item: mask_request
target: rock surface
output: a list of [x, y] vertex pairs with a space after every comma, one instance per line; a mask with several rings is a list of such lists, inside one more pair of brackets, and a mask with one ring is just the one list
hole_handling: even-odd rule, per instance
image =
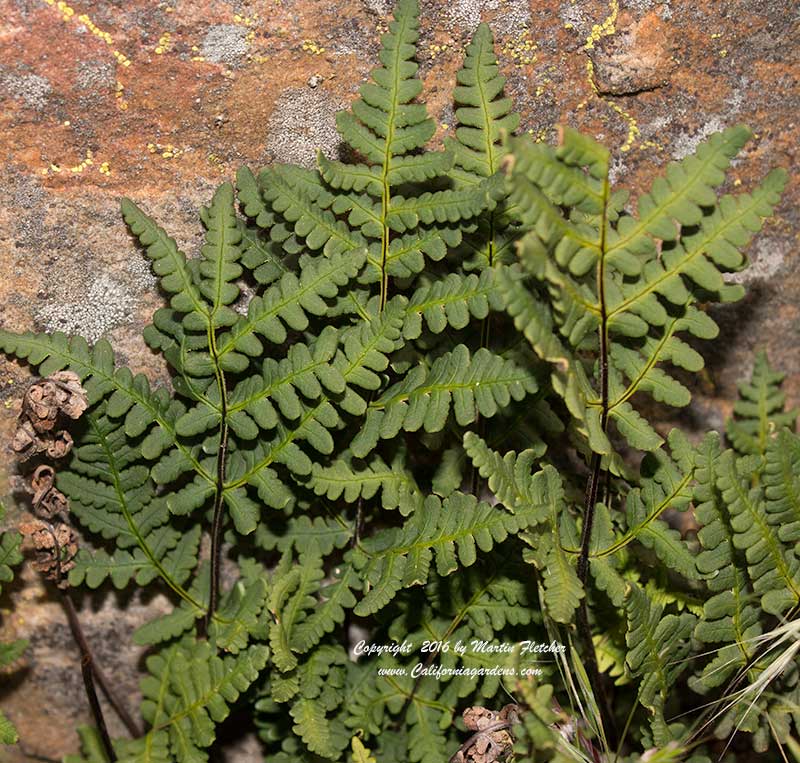
[[[139, 333], [159, 299], [155, 282], [119, 217], [116, 198], [129, 195], [162, 222], [189, 254], [200, 247], [195, 208], [207, 202], [214, 186], [245, 163], [255, 167], [276, 159], [312, 164], [317, 148], [335, 153], [334, 112], [353, 98], [358, 84], [375, 62], [389, 0], [207, 0], [60, 2], [53, 0], [0, 0], [0, 322], [9, 329], [74, 330], [91, 339], [107, 336], [132, 368], [160, 374]], [[615, 181], [636, 190], [654, 169], [688, 154], [706, 135], [741, 120], [752, 127], [756, 136], [733, 171], [733, 184], [746, 190], [773, 165], [796, 169], [800, 105], [798, 50], [798, 17], [780, 0], [619, 1], [581, 0], [422, 0], [421, 70], [428, 102], [440, 123], [437, 142], [453, 130], [450, 92], [463, 47], [481, 19], [492, 23], [510, 93], [522, 114], [522, 129], [549, 140], [558, 121], [589, 131], [615, 149]], [[750, 251], [755, 265], [740, 276], [749, 288], [744, 302], [715, 312], [724, 329], [697, 387], [689, 418], [697, 428], [719, 425], [729, 410], [737, 380], [750, 370], [753, 349], [765, 347], [773, 363], [788, 373], [787, 390], [794, 403], [800, 398], [800, 294], [798, 186], [795, 178], [773, 220]], [[32, 638], [23, 673], [0, 687], [0, 704], [20, 726], [24, 746], [4, 753], [7, 762], [56, 759], [76, 748], [75, 724], [88, 721], [73, 649], [60, 608], [28, 574], [2, 602], [5, 635]], [[82, 601], [87, 628], [109, 672], [133, 701], [140, 653], [131, 647], [128, 634], [144, 615], [164, 605], [158, 599], [121, 610], [114, 595]], [[0, 359], [0, 441], [8, 443], [28, 371]], [[5, 456], [0, 467], [0, 496], [18, 517], [14, 479]], [[231, 760], [258, 760], [256, 752], [241, 752]]]

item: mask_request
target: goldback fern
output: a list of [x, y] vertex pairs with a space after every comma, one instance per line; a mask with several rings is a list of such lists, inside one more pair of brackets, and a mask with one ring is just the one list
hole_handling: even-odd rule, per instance
[[[108, 743], [91, 728], [80, 730], [85, 752], [69, 761], [204, 762], [230, 710], [252, 720], [268, 761], [416, 763], [571, 760], [711, 760], [735, 732], [749, 733], [756, 751], [791, 742], [800, 702], [798, 671], [787, 641], [800, 601], [800, 444], [779, 388], [781, 378], [760, 355], [724, 438], [713, 433], [694, 443], [676, 429], [666, 434], [642, 413], [644, 396], [674, 408], [689, 405], [690, 391], [680, 380], [704, 367], [698, 343], [719, 333], [707, 305], [740, 299], [744, 290], [724, 277], [746, 266], [743, 250], [777, 203], [786, 178], [775, 170], [752, 192], [719, 196], [727, 168], [750, 136], [742, 125], [712, 136], [633, 201], [610, 186], [608, 149], [570, 128], [561, 128], [557, 148], [512, 135], [519, 122], [500, 76], [488, 25], [479, 26], [457, 76], [455, 136], [438, 152], [425, 148], [436, 131], [423, 103], [417, 65], [418, 9], [415, 0], [401, 0], [381, 46], [380, 63], [337, 124], [347, 151], [342, 161], [319, 156], [317, 171], [279, 164], [223, 184], [200, 215], [206, 233], [199, 257], [191, 258], [134, 201], [122, 200], [122, 213], [169, 298], [143, 336], [172, 369], [172, 387], [160, 387], [118, 365], [106, 340], [0, 331], [0, 347], [47, 377], [65, 369], [77, 375], [90, 406], [71, 430], [75, 446], [56, 464], [57, 484], [90, 544], [79, 551], [67, 576], [71, 587], [145, 587], [170, 594], [174, 611], [142, 625], [130, 638], [148, 648], [140, 714], [145, 730]], [[19, 537], [12, 533], [0, 539], [0, 581], [19, 560]], [[672, 525], [677, 512], [693, 511], [699, 530], [685, 538]], [[0, 646], [0, 663], [14, 660], [23, 644]], [[238, 570], [232, 582], [221, 582], [223, 558]], [[2, 741], [13, 742], [14, 732], [0, 716]]]

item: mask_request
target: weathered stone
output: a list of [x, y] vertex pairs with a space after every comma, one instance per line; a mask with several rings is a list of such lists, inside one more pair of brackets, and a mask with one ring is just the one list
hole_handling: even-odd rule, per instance
[[675, 46], [671, 37], [673, 31], [670, 25], [662, 20], [654, 10], [638, 20], [627, 12], [620, 15], [615, 34], [603, 38], [589, 53], [594, 66], [594, 77], [598, 92], [602, 95], [629, 95], [662, 87], [667, 84], [670, 75], [677, 65], [673, 55]]
[[[117, 198], [129, 195], [162, 222], [189, 255], [197, 254], [201, 241], [195, 208], [208, 202], [216, 183], [232, 177], [240, 163], [255, 167], [272, 160], [312, 163], [317, 147], [336, 155], [335, 111], [351, 100], [376, 60], [378, 41], [392, 3], [386, 0], [344, 0], [334, 3], [293, 0], [85, 2], [70, 15], [46, 0], [0, 0], [4, 24], [0, 51], [0, 324], [14, 330], [65, 328], [111, 339], [122, 363], [161, 379], [165, 370], [144, 345], [140, 331], [160, 301], [153, 276], [118, 215]], [[623, 0], [620, 14], [605, 0], [423, 0], [419, 57], [426, 98], [439, 125], [435, 143], [453, 132], [451, 92], [462, 49], [480, 19], [494, 28], [507, 88], [522, 115], [521, 130], [549, 140], [556, 122], [567, 122], [604, 140], [615, 154], [615, 181], [641, 191], [655, 170], [689, 153], [711, 132], [741, 120], [751, 125], [756, 137], [732, 173], [731, 191], [747, 190], [772, 166], [796, 167], [800, 137], [797, 35], [782, 0], [700, 0], [690, 3]], [[751, 370], [753, 349], [764, 347], [775, 365], [789, 374], [786, 386], [791, 403], [800, 401], [800, 274], [798, 248], [800, 185], [790, 185], [775, 217], [753, 249], [754, 269], [741, 275], [749, 294], [741, 303], [712, 310], [723, 329], [720, 341], [700, 348], [709, 361], [706, 372], [686, 380], [695, 390], [693, 405], [677, 421], [696, 431], [719, 426], [730, 410], [736, 382]], [[59, 757], [77, 747], [76, 724], [89, 721], [72, 645], [59, 604], [29, 570], [1, 604], [14, 610], [3, 621], [4, 636], [32, 638], [23, 674], [3, 682], [0, 703], [20, 726], [24, 747], [3, 752], [8, 763]], [[93, 645], [132, 706], [136, 700], [141, 651], [131, 646], [130, 634], [141, 621], [166, 607], [165, 599], [132, 604], [113, 594], [85, 596], [82, 609]], [[23, 368], [0, 358], [0, 443], [9, 443], [29, 373]], [[23, 485], [15, 485], [7, 451], [0, 467], [0, 494], [14, 523], [22, 516]], [[591, 52], [598, 95], [586, 71]], [[250, 747], [235, 760], [256, 760]]]

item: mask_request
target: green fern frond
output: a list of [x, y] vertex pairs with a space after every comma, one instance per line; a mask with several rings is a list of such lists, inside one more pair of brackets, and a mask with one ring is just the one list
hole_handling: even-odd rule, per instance
[[794, 555], [800, 557], [800, 437], [785, 428], [769, 439], [766, 448], [763, 478], [767, 510], [770, 516], [770, 524], [777, 526], [780, 540], [785, 543], [794, 543]]
[[[213, 328], [231, 325], [239, 317], [229, 306], [240, 296], [240, 289], [234, 282], [243, 272], [240, 264], [241, 250], [239, 246], [242, 236], [235, 213], [233, 188], [230, 183], [223, 183], [216, 191], [209, 207], [201, 210], [201, 217], [206, 227], [205, 241], [200, 251], [201, 259], [190, 264], [196, 267], [198, 288], [210, 305], [209, 319]], [[205, 322], [193, 326], [193, 321], [187, 321], [190, 328], [205, 329]]]
[[[323, 715], [341, 702], [341, 696], [333, 686], [324, 687], [324, 677], [332, 663], [326, 663], [324, 656], [332, 647], [318, 644], [345, 619], [345, 609], [352, 609], [356, 602], [352, 590], [358, 582], [353, 570], [347, 566], [329, 582], [322, 583], [321, 558], [304, 555], [298, 564], [290, 564], [286, 555], [278, 569], [281, 578], [272, 577], [279, 582], [269, 594], [268, 605], [272, 618], [269, 628], [269, 638], [273, 653], [273, 661], [277, 668], [286, 675], [281, 681], [288, 680], [295, 674], [301, 680], [296, 689], [281, 697], [281, 701], [287, 701], [300, 690], [301, 700], [316, 700], [321, 693], [329, 695], [324, 708], [316, 707], [315, 711]], [[304, 727], [302, 736], [308, 745], [313, 736], [313, 730]], [[299, 657], [307, 654], [305, 662], [301, 663]]]
[[[266, 664], [268, 651], [264, 645], [255, 645], [235, 656], [221, 657], [214, 654], [211, 645], [206, 642], [193, 643], [185, 641], [174, 645], [147, 659], [147, 668], [150, 675], [142, 681], [143, 702], [142, 713], [150, 728], [145, 737], [130, 744], [122, 760], [172, 760], [183, 763], [208, 760], [204, 750], [214, 742], [215, 726], [227, 717], [230, 707], [257, 677]], [[165, 759], [158, 756], [167, 752], [167, 743], [169, 752]]]
[[196, 313], [202, 321], [209, 313], [209, 303], [203, 297], [184, 253], [179, 250], [175, 241], [154, 221], [129, 199], [121, 199], [121, 209], [123, 218], [143, 246], [163, 289], [172, 296], [170, 302], [172, 308], [184, 314]]
[[361, 542], [359, 546], [348, 554], [348, 558], [365, 584], [365, 595], [354, 609], [355, 613], [361, 616], [373, 613], [384, 607], [401, 588], [424, 584], [428, 579], [431, 561], [435, 558], [437, 573], [444, 577], [460, 567], [468, 567], [476, 561], [477, 549], [486, 552], [524, 525], [525, 521], [463, 493], [454, 493], [442, 501], [436, 496], [427, 497], [423, 508], [412, 515], [401, 528], [388, 528]]
[[292, 233], [304, 241], [308, 249], [314, 251], [321, 250], [326, 257], [330, 257], [366, 247], [367, 240], [357, 231], [353, 232], [327, 208], [333, 203], [334, 197], [322, 189], [309, 188], [306, 178], [297, 174], [292, 168], [278, 165], [260, 172], [259, 182], [263, 195], [273, 210], [287, 222]]
[[492, 271], [487, 270], [478, 275], [472, 274], [466, 276], [451, 274], [428, 285], [419, 287], [410, 298], [403, 332], [405, 339], [416, 339], [421, 335], [423, 322], [432, 333], [439, 334], [449, 326], [455, 329], [462, 329], [468, 326], [472, 318], [481, 320], [487, 317], [489, 310], [501, 310], [502, 302], [496, 288]]
[[312, 557], [327, 557], [336, 549], [340, 549], [348, 544], [352, 536], [352, 529], [339, 518], [310, 517], [305, 514], [291, 516], [288, 520], [280, 516], [274, 520], [266, 519], [259, 524], [255, 534], [255, 542], [258, 546], [267, 550], [276, 549], [282, 554], [295, 549], [298, 555], [308, 555]]
[[422, 507], [423, 496], [412, 475], [405, 466], [405, 453], [401, 450], [389, 465], [379, 456], [375, 456], [361, 468], [354, 467], [352, 456], [346, 452], [337, 460], [326, 466], [314, 464], [311, 478], [309, 484], [318, 495], [325, 495], [330, 500], [335, 501], [342, 496], [347, 503], [353, 503], [359, 499], [368, 501], [381, 491], [381, 508], [389, 510], [398, 508], [402, 516], [407, 516]]
[[255, 334], [274, 344], [283, 344], [287, 335], [287, 327], [293, 330], [306, 330], [309, 322], [307, 314], [320, 315], [325, 313], [327, 306], [323, 298], [336, 296], [339, 287], [355, 276], [364, 261], [364, 253], [354, 251], [324, 259], [301, 257], [299, 277], [291, 273], [286, 273], [261, 296], [253, 298], [248, 307], [247, 316], [240, 318], [230, 331], [222, 334], [219, 340], [219, 354], [220, 358], [235, 350], [251, 356], [259, 356], [264, 349]]
[[306, 652], [322, 640], [325, 635], [331, 632], [345, 620], [345, 610], [353, 609], [356, 605], [357, 601], [352, 591], [358, 583], [357, 575], [351, 567], [346, 566], [332, 576], [332, 580], [321, 587], [319, 591], [320, 600], [314, 611], [304, 620], [295, 626], [291, 639], [291, 650], [301, 654]]
[[640, 677], [638, 700], [650, 713], [655, 744], [659, 746], [666, 744], [671, 736], [664, 718], [664, 706], [672, 686], [686, 667], [682, 659], [690, 649], [688, 641], [697, 619], [689, 613], [663, 615], [663, 607], [650, 601], [642, 589], [637, 584], [630, 584], [626, 597], [625, 607], [628, 620], [626, 667], [634, 677]]
[[800, 562], [789, 549], [785, 548], [778, 535], [778, 529], [773, 523], [775, 516], [768, 513], [763, 488], [751, 486], [751, 478], [757, 464], [752, 456], [737, 460], [732, 451], [726, 451], [720, 457], [717, 484], [731, 517], [731, 525], [735, 533], [734, 540], [735, 547], [744, 551], [754, 592], [761, 597], [761, 606], [768, 613], [781, 614], [800, 602]]
[[575, 569], [576, 556], [565, 553], [562, 535], [573, 520], [567, 516], [563, 485], [557, 471], [550, 465], [532, 474], [532, 467], [540, 460], [543, 450], [530, 449], [518, 454], [510, 452], [503, 456], [489, 449], [483, 440], [473, 433], [467, 433], [464, 437], [465, 450], [488, 483], [489, 488], [508, 510], [523, 517], [529, 528], [521, 534], [522, 539], [532, 547], [524, 552], [524, 558], [535, 565], [542, 573], [545, 587], [545, 599], [550, 615], [558, 622], [569, 623], [584, 593]]
[[664, 565], [689, 579], [698, 578], [695, 558], [686, 542], [682, 540], [678, 531], [670, 527], [661, 517], [667, 509], [684, 511], [688, 508], [692, 493], [690, 486], [694, 473], [694, 454], [687, 442], [676, 430], [670, 436], [673, 459], [662, 450], [646, 454], [641, 466], [641, 473], [647, 477], [645, 487], [632, 489], [627, 495], [625, 503], [625, 515], [626, 531], [607, 548], [596, 552], [593, 556], [604, 557], [615, 552], [634, 540], [653, 550]]
[[458, 105], [455, 114], [460, 126], [456, 128], [456, 138], [446, 141], [455, 158], [455, 164], [460, 170], [456, 176], [461, 182], [474, 184], [477, 177], [490, 177], [498, 171], [507, 150], [501, 143], [502, 132], [511, 133], [519, 126], [519, 115], [513, 112], [511, 99], [502, 95], [506, 79], [499, 74], [492, 33], [489, 26], [484, 23], [479, 25], [466, 51], [462, 68], [457, 73], [457, 86], [454, 91], [454, 99]]
[[755, 638], [760, 635], [759, 614], [750, 582], [744, 553], [736, 542], [736, 532], [731, 523], [731, 515], [718, 486], [721, 447], [718, 434], [708, 434], [698, 449], [696, 457], [695, 515], [702, 527], [697, 535], [703, 549], [696, 559], [699, 572], [707, 577], [707, 586], [713, 594], [704, 604], [703, 618], [698, 621], [695, 632], [697, 637], [705, 643], [722, 643], [726, 645], [704, 669], [699, 679], [704, 687], [721, 685], [732, 672], [746, 665], [752, 657]]
[[262, 638], [267, 635], [262, 632], [260, 615], [266, 602], [267, 592], [267, 583], [262, 577], [249, 582], [238, 580], [222, 599], [215, 614], [215, 618], [209, 628], [209, 636], [219, 649], [236, 655], [245, 649], [254, 637]]
[[649, 392], [657, 401], [684, 407], [690, 401], [689, 391], [664, 368], [664, 362], [694, 371], [702, 367], [702, 358], [677, 336], [684, 332], [703, 339], [716, 337], [717, 325], [691, 303], [712, 296], [721, 302], [739, 298], [740, 290], [724, 281], [724, 273], [743, 267], [742, 249], [774, 209], [785, 182], [785, 172], [774, 170], [753, 193], [718, 199], [714, 189], [723, 182], [725, 170], [750, 133], [739, 126], [711, 138], [682, 163], [669, 165], [666, 171], [638, 201], [637, 217], [624, 212], [624, 197], [610, 192], [608, 177], [608, 152], [589, 138], [568, 129], [562, 130], [560, 147], [554, 149], [519, 138], [509, 142], [516, 158], [511, 167], [511, 201], [528, 233], [519, 248], [524, 269], [547, 286], [552, 318], [507, 275], [500, 281], [518, 326], [527, 332], [537, 352], [558, 358], [561, 354], [550, 337], [555, 326], [575, 349], [603, 354], [602, 365], [607, 375], [594, 393], [577, 378], [582, 393], [569, 408], [587, 432], [593, 452], [608, 453], [608, 445], [597, 430], [611, 421], [632, 447], [646, 451], [658, 448], [662, 440], [628, 401], [639, 391]]
[[[505, 79], [499, 72], [491, 28], [485, 23], [479, 25], [466, 51], [462, 67], [457, 74], [457, 85], [454, 91], [456, 126], [454, 139], [446, 139], [445, 146], [453, 153], [455, 166], [449, 174], [457, 187], [471, 187], [496, 174], [509, 150], [502, 140], [504, 135], [512, 133], [519, 126], [519, 115], [513, 111], [512, 99], [504, 95]], [[519, 234], [513, 215], [507, 212], [505, 197], [500, 197], [497, 208], [485, 211], [477, 220], [476, 230], [468, 235], [465, 243], [475, 254], [464, 267], [491, 267], [500, 262], [512, 260], [513, 254], [512, 248]]]
[[455, 349], [437, 358], [427, 370], [423, 365], [413, 369], [401, 380], [368, 406], [364, 426], [351, 444], [353, 454], [360, 458], [371, 451], [380, 439], [392, 439], [402, 430], [413, 432], [423, 428], [428, 432], [439, 432], [445, 425], [452, 406], [456, 422], [463, 426], [472, 423], [478, 415], [487, 418], [495, 415], [499, 409], [536, 391], [538, 386], [534, 376], [482, 347], [471, 357], [468, 349], [463, 345], [457, 345]]
[[741, 454], [765, 454], [772, 435], [783, 427], [794, 427], [798, 412], [794, 410], [785, 410], [785, 395], [781, 390], [781, 385], [786, 375], [775, 371], [770, 366], [766, 353], [762, 351], [756, 355], [750, 381], [739, 383], [739, 398], [734, 405], [734, 417], [726, 423], [726, 434], [735, 449]]

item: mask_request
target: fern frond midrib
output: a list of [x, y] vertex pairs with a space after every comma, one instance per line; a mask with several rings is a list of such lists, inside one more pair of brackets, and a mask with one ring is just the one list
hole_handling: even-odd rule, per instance
[[383, 312], [388, 300], [388, 275], [387, 260], [389, 255], [390, 239], [390, 229], [388, 225], [388, 218], [391, 199], [391, 191], [388, 179], [392, 155], [391, 147], [394, 137], [398, 95], [400, 83], [400, 75], [402, 59], [401, 52], [410, 14], [404, 14], [395, 34], [397, 43], [395, 47], [393, 62], [394, 66], [389, 114], [387, 122], [387, 135], [385, 140], [384, 157], [381, 175], [382, 190], [381, 203], [381, 218], [380, 223], [382, 228], [381, 245], [381, 275], [379, 311]]
[[[645, 378], [655, 367], [660, 361], [660, 356], [661, 352], [673, 336], [673, 329], [680, 319], [679, 317], [675, 317], [671, 321], [669, 325], [665, 327], [656, 347], [649, 355], [646, 362], [635, 379], [630, 381], [624, 392], [615, 400], [609, 403], [608, 407], [609, 413], [614, 410], [627, 401], [634, 395]], [[596, 400], [586, 400], [587, 405], [593, 407], [600, 407], [602, 401]]]
[[[654, 205], [654, 207], [649, 215], [644, 218], [639, 218], [638, 224], [634, 227], [623, 237], [618, 238], [609, 249], [609, 254], [626, 247], [629, 242], [638, 236], [646, 233], [648, 227], [659, 215], [663, 213], [663, 208], [658, 205]], [[709, 151], [706, 160], [698, 162], [697, 167], [697, 171], [691, 174], [691, 181], [685, 183], [681, 194], [673, 201], [680, 200], [686, 197], [686, 189], [692, 187], [697, 180], [704, 175], [709, 166], [712, 165], [717, 156], [714, 151]]]
[[739, 224], [740, 220], [747, 213], [758, 208], [764, 204], [757, 196], [752, 195], [750, 204], [735, 215], [726, 220], [724, 224], [707, 233], [705, 239], [691, 251], [684, 249], [682, 258], [674, 268], [666, 269], [656, 278], [651, 281], [647, 281], [639, 291], [625, 299], [609, 312], [609, 319], [628, 310], [631, 306], [644, 297], [652, 293], [667, 280], [682, 272], [688, 264], [698, 257], [703, 257], [709, 243], [724, 236], [724, 232], [733, 226]]
[[[287, 430], [285, 438], [276, 448], [272, 449], [267, 457], [257, 464], [239, 479], [225, 485], [224, 491], [233, 490], [247, 484], [250, 479], [263, 469], [271, 465], [275, 460], [275, 455], [290, 444], [308, 421], [313, 418], [322, 407], [330, 401], [330, 396], [322, 395], [317, 405], [307, 411], [305, 415], [301, 417], [300, 423], [291, 430]], [[359, 367], [379, 342], [383, 335], [377, 331], [363, 347], [361, 351], [342, 374], [346, 381], [354, 370]]]
[[105, 436], [90, 412], [87, 417], [89, 427], [102, 446], [110, 467], [113, 481], [113, 487], [118, 499], [122, 513], [128, 525], [140, 548], [164, 582], [182, 599], [200, 611], [206, 612], [206, 608], [194, 599], [181, 585], [174, 581], [155, 555], [146, 540], [141, 534], [127, 506], [127, 499], [119, 478], [119, 470], [115, 467], [116, 461], [113, 450], [109, 446]]
[[471, 382], [457, 383], [444, 383], [432, 385], [423, 385], [408, 392], [399, 394], [391, 398], [374, 401], [369, 406], [369, 410], [382, 410], [398, 403], [405, 402], [415, 395], [442, 392], [449, 392], [480, 387], [489, 387], [497, 385], [508, 385], [529, 379], [530, 375], [522, 374], [516, 377], [493, 377], [490, 381], [476, 380]]
[[[751, 518], [753, 524], [758, 525], [759, 535], [766, 543], [771, 557], [785, 584], [792, 592], [795, 598], [800, 602], [800, 591], [796, 588], [796, 583], [791, 574], [779, 545], [772, 531], [773, 529], [765, 520], [758, 509], [751, 500], [748, 492], [738, 475], [734, 473], [731, 485], [741, 503]], [[735, 468], [732, 464], [729, 469], [734, 470]]]

